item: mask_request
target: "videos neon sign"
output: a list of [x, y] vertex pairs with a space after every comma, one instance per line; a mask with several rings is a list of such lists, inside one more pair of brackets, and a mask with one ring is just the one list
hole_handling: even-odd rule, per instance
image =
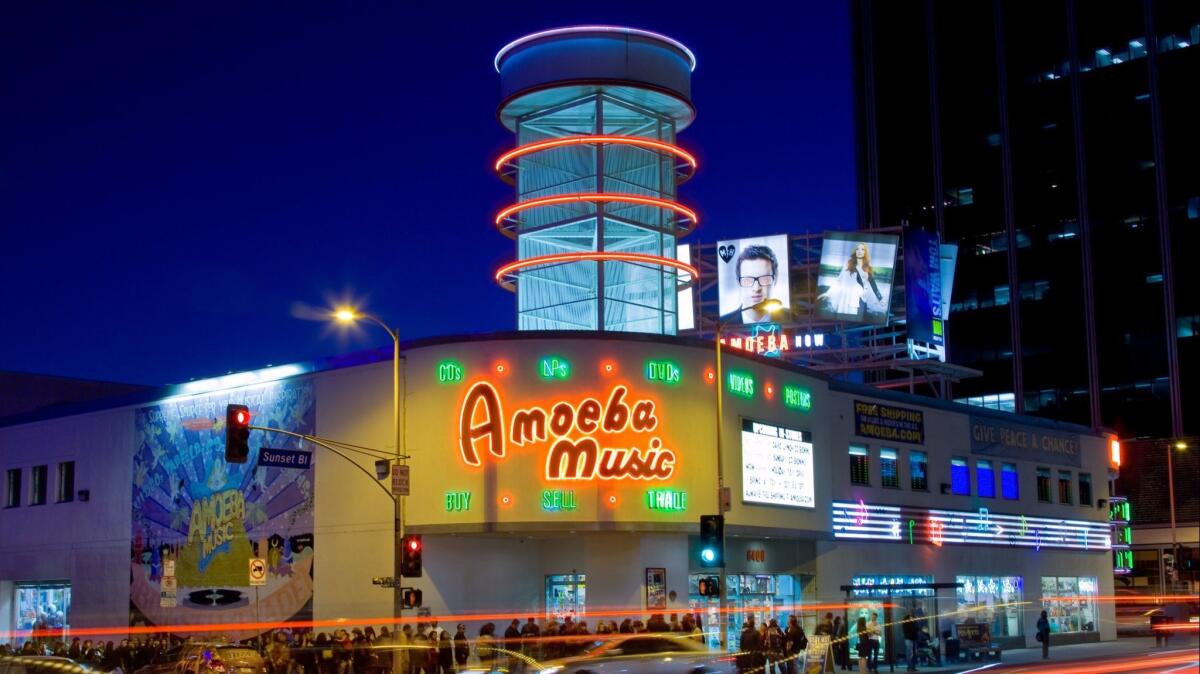
[[952, 544], [1009, 546], [1018, 547], [1089, 550], [1108, 550], [1112, 548], [1112, 534], [1107, 523], [998, 514], [981, 507], [977, 512], [943, 510], [834, 501], [832, 505], [832, 528], [836, 539], [849, 539], [904, 542], [911, 544], [927, 544], [939, 547]]
[[[546, 407], [536, 405], [519, 408], [506, 417], [501, 394], [490, 381], [478, 381], [469, 388], [460, 408], [458, 436], [458, 448], [463, 462], [469, 466], [480, 466], [485, 455], [504, 460], [511, 446], [548, 444], [544, 476], [549, 481], [620, 480], [668, 480], [674, 473], [676, 456], [654, 432], [659, 426], [656, 403], [649, 399], [633, 399], [626, 385], [615, 385], [602, 397], [585, 397], [578, 401], [560, 400]], [[645, 438], [642, 448], [631, 443]]]

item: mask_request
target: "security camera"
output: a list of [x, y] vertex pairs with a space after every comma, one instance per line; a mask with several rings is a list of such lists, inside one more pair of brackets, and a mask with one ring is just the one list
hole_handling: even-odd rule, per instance
[[390, 473], [390, 461], [386, 459], [380, 459], [375, 461], [375, 470], [377, 477], [377, 479], [382, 480], [386, 479]]

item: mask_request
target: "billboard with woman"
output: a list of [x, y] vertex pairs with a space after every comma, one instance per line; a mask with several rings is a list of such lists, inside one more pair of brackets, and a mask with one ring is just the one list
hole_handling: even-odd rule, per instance
[[846, 232], [826, 232], [824, 236], [818, 278], [818, 292], [817, 315], [827, 319], [883, 325], [888, 321], [896, 254], [899, 236]]

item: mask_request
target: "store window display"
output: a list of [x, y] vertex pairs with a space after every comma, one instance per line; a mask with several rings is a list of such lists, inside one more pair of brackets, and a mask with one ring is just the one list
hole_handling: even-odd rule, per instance
[[991, 637], [1015, 637], [1023, 634], [1022, 621], [1023, 578], [1018, 576], [995, 577], [991, 576], [957, 576], [955, 581], [962, 584], [956, 591], [957, 609], [961, 615], [973, 618], [975, 622], [989, 625]]
[[1042, 608], [1047, 612], [1052, 633], [1090, 632], [1096, 630], [1097, 579], [1093, 577], [1042, 577], [1041, 582]]
[[65, 583], [44, 583], [32, 584], [18, 583], [16, 587], [16, 627], [20, 630], [48, 630], [50, 634], [60, 633], [58, 636], [49, 636], [49, 640], [58, 640], [67, 634], [68, 626], [68, 618], [71, 600], [71, 586]]

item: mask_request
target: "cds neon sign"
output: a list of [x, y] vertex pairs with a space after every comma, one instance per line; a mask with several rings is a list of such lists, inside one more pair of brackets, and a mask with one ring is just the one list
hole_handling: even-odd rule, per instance
[[[469, 388], [460, 408], [457, 445], [463, 462], [469, 466], [480, 466], [485, 455], [504, 460], [510, 447], [547, 444], [544, 475], [547, 481], [621, 480], [668, 480], [674, 473], [676, 456], [654, 432], [659, 426], [656, 403], [646, 398], [634, 399], [626, 385], [615, 385], [602, 397], [584, 397], [578, 401], [560, 400], [544, 407], [535, 405], [518, 408], [506, 417], [501, 394], [491, 382], [478, 381]], [[640, 447], [632, 444], [644, 439]]]

